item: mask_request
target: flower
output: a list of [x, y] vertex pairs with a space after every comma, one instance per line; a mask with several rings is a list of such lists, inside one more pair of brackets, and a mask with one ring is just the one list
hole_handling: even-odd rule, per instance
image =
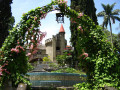
[[83, 16], [83, 13], [79, 13], [77, 18], [81, 18], [79, 17]]
[[71, 18], [71, 22], [74, 23], [78, 23], [72, 19], [74, 18]]
[[16, 46], [16, 49], [22, 49], [20, 50], [25, 51], [23, 47], [19, 45], [20, 46]]
[[17, 40], [17, 44], [20, 44], [19, 40]]
[[84, 55], [84, 59], [83, 57], [84, 60], [87, 56], [88, 58], [88, 53], [84, 53], [81, 55]]
[[77, 28], [82, 29], [82, 27], [80, 26]]
[[81, 30], [81, 33], [83, 33], [83, 30], [81, 26], [80, 26], [77, 28]]
[[[83, 59], [84, 59], [88, 57], [88, 53], [85, 53], [84, 49], [82, 49], [83, 54], [80, 55], [79, 58], [83, 57]], [[83, 57], [84, 56], [84, 57]]]
[[32, 45], [30, 45], [30, 49], [33, 49], [34, 46]]
[[62, 0], [58, 0], [58, 3], [63, 4], [61, 3], [66, 3], [66, 5], [68, 1]]
[[19, 50], [15, 48], [13, 48], [12, 47], [11, 52], [14, 52], [19, 53]]
[[[23, 51], [25, 51], [23, 47], [19, 45], [17, 46], [16, 47], [11, 49], [11, 52], [14, 52], [19, 53], [21, 49]], [[20, 49], [20, 50], [19, 50], [19, 49]]]
[[8, 69], [3, 69], [3, 66], [4, 68], [7, 64], [8, 66], [8, 62], [7, 60], [6, 63], [3, 63], [5, 64], [0, 67], [0, 76], [4, 75], [3, 74], [2, 72], [4, 71], [9, 74], [11, 73], [6, 70]]
[[29, 54], [26, 54], [26, 56], [31, 56], [31, 53], [27, 53]]

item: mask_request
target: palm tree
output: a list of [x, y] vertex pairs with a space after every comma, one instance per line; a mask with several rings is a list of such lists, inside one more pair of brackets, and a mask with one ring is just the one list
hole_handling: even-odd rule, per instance
[[114, 7], [116, 3], [111, 4], [113, 5], [106, 4], [108, 5], [102, 4], [102, 6], [104, 10], [104, 11], [99, 12], [97, 15], [99, 17], [104, 17], [103, 25], [103, 29], [105, 25], [106, 29], [107, 27], [108, 23], [110, 27], [110, 31], [111, 33], [110, 32], [111, 40], [111, 45], [113, 49], [113, 42], [112, 33], [112, 29], [111, 20], [114, 24], [116, 19], [117, 20], [120, 21], [119, 12], [120, 14], [120, 9], [113, 10]]

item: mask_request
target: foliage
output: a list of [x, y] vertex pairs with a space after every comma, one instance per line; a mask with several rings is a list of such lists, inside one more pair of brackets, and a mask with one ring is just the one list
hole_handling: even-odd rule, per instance
[[[23, 14], [22, 20], [11, 30], [9, 31], [9, 35], [6, 39], [1, 49], [0, 56], [0, 68], [1, 80], [0, 82], [3, 87], [2, 83], [3, 84], [8, 79], [12, 81], [14, 85], [16, 85], [21, 82], [27, 83], [29, 84], [25, 77], [24, 76], [31, 68], [31, 66], [28, 61], [29, 57], [27, 56], [30, 56], [35, 53], [36, 53], [37, 49], [38, 42], [39, 43], [41, 43], [42, 38], [46, 35], [40, 31], [39, 30], [37, 27], [39, 27], [40, 22], [39, 21], [41, 18], [42, 20], [44, 16], [45, 18], [44, 9], [41, 12], [41, 8], [37, 8], [37, 9], [29, 11], [27, 14]], [[29, 47], [31, 51], [31, 53], [26, 54], [26, 48]]]
[[[118, 78], [120, 77], [120, 73], [119, 75], [120, 69], [119, 71], [120, 67], [119, 66], [120, 62], [117, 56], [118, 53], [116, 52], [112, 52], [112, 49], [110, 43], [107, 39], [106, 36], [102, 30], [103, 29], [99, 26], [96, 26], [90, 19], [88, 20], [87, 21], [87, 25], [86, 27], [84, 23], [81, 23], [82, 24], [81, 27], [78, 27], [78, 31], [79, 31], [76, 39], [77, 41], [76, 47], [75, 47], [78, 52], [78, 55], [77, 55], [80, 61], [80, 65], [83, 67], [86, 72], [87, 76], [87, 83], [79, 84], [81, 86], [80, 89], [82, 88], [84, 90], [90, 89], [93, 90], [97, 90], [105, 86], [112, 86], [118, 88], [119, 88], [119, 84], [120, 82]], [[83, 19], [82, 22], [87, 18], [87, 17], [85, 18], [81, 18]], [[77, 84], [75, 87], [78, 88], [79, 88]], [[85, 28], [80, 28], [83, 27]]]
[[12, 30], [13, 26], [14, 26], [15, 20], [14, 16], [12, 16], [8, 19], [10, 19], [10, 21], [8, 25], [10, 30]]
[[43, 57], [43, 62], [48, 62], [52, 60], [49, 59], [49, 55], [48, 57]]
[[[113, 38], [113, 45], [116, 49], [115, 50], [119, 52], [120, 52], [120, 40], [118, 36], [120, 35], [117, 34], [112, 34]], [[110, 31], [106, 30], [104, 30], [105, 33], [107, 37], [108, 41], [110, 41]]]
[[[65, 13], [65, 11], [69, 18], [69, 14], [72, 13], [72, 9], [71, 11], [69, 7], [66, 6], [66, 1], [61, 1], [55, 0], [57, 1], [53, 1], [49, 4], [47, 6], [39, 7], [34, 10], [29, 11], [28, 13], [24, 13], [22, 17], [22, 20], [13, 28], [14, 29], [9, 31], [9, 35], [6, 39], [2, 47], [1, 46], [0, 59], [0, 72], [1, 78], [0, 85], [4, 85], [3, 84], [6, 80], [10, 80], [12, 81], [14, 85], [16, 85], [21, 82], [28, 83], [29, 85], [29, 83], [24, 76], [31, 68], [30, 64], [29, 64], [28, 60], [31, 56], [31, 55], [36, 53], [37, 52], [37, 48], [38, 44], [40, 44], [42, 40], [45, 36], [46, 33], [41, 32], [38, 27], [39, 27], [40, 23], [40, 20], [45, 18], [48, 12], [54, 10], [53, 5], [59, 4], [58, 5], [63, 13]], [[26, 48], [29, 47], [30, 49], [30, 53], [26, 54]], [[66, 10], [66, 7], [67, 7], [68, 10]], [[67, 11], [68, 11], [70, 12], [66, 12]], [[76, 14], [77, 16], [77, 13]]]
[[66, 55], [57, 55], [56, 60], [58, 63], [59, 64], [61, 65], [59, 66], [63, 66], [61, 67], [65, 66], [65, 63]]
[[97, 15], [99, 17], [104, 17], [103, 26], [104, 28], [104, 26], [107, 27], [109, 23], [110, 29], [111, 34], [110, 32], [111, 35], [111, 44], [113, 49], [113, 41], [112, 30], [111, 19], [114, 24], [116, 19], [117, 20], [120, 21], [120, 19], [118, 15], [119, 15], [120, 11], [119, 9], [113, 10], [114, 7], [116, 3], [111, 4], [113, 5], [106, 4], [108, 5], [102, 4], [102, 6], [104, 10], [104, 11], [99, 12]]
[[[71, 33], [73, 33], [71, 39], [73, 47], [74, 45], [75, 52], [75, 56], [77, 56], [80, 63], [78, 64], [86, 71], [87, 77], [87, 83], [85, 83], [79, 84], [75, 86], [76, 88], [82, 90], [80, 89], [87, 90], [97, 90], [106, 85], [108, 86], [112, 86], [118, 88], [119, 88], [119, 83], [120, 83], [119, 79], [118, 79], [120, 75], [119, 76], [119, 65], [120, 63], [118, 58], [118, 54], [116, 51], [112, 52], [110, 43], [107, 39], [105, 34], [104, 34], [102, 30], [104, 30], [99, 26], [95, 25], [85, 14], [84, 17], [80, 14], [81, 16], [79, 20], [77, 19], [73, 21], [72, 19], [71, 24]], [[78, 21], [79, 23], [76, 22]], [[75, 28], [78, 27], [77, 29]], [[114, 68], [115, 70], [112, 69]], [[117, 65], [118, 67], [116, 67]]]
[[8, 31], [10, 29], [9, 26], [10, 21], [11, 23], [10, 19], [12, 15], [11, 10], [11, 4], [13, 0], [0, 0], [0, 48], [1, 48], [3, 43], [5, 39], [8, 35], [9, 34]]
[[47, 63], [48, 62], [49, 63], [49, 67], [55, 69], [57, 69], [59, 67], [56, 63], [52, 62], [51, 61], [49, 56], [47, 57], [43, 57], [43, 62], [41, 63]]
[[[81, 12], [87, 15], [94, 21], [96, 25], [98, 24], [97, 19], [96, 13], [96, 9], [94, 4], [94, 0], [71, 0], [71, 8], [80, 13]], [[77, 29], [78, 25], [76, 23], [72, 23], [71, 21], [70, 25], [71, 35], [71, 39], [72, 45], [74, 48], [75, 46], [77, 43], [76, 36], [80, 34], [78, 34], [79, 31]], [[74, 63], [75, 62], [77, 61], [78, 62], [80, 61], [76, 58], [78, 53], [78, 50], [75, 48], [74, 49], [73, 55], [73, 65], [74, 67], [76, 63]]]
[[[95, 24], [88, 16], [82, 13], [78, 13], [74, 10], [70, 9], [71, 8], [67, 6], [65, 1], [63, 0], [56, 0], [51, 3], [41, 8], [39, 7], [23, 15], [21, 22], [12, 30], [11, 30], [9, 35], [6, 39], [1, 49], [0, 58], [0, 65], [2, 66], [2, 70], [1, 70], [3, 75], [1, 76], [2, 78], [1, 82], [2, 82], [6, 79], [11, 79], [15, 84], [21, 82], [26, 82], [25, 78], [23, 77], [30, 68], [29, 66], [28, 59], [25, 52], [27, 46], [30, 46], [31, 50], [31, 54], [26, 54], [29, 55], [36, 53], [37, 45], [39, 45], [35, 43], [40, 42], [45, 35], [41, 32], [39, 30], [37, 27], [39, 27], [40, 21], [38, 21], [44, 18], [45, 18], [46, 14], [47, 13], [53, 10], [52, 6], [57, 4], [59, 6], [60, 10], [63, 14], [69, 18], [72, 17], [71, 22], [76, 24], [77, 28], [72, 28], [78, 32], [75, 34], [76, 38], [76, 43], [74, 47], [77, 51], [76, 55], [78, 58], [82, 67], [84, 67], [87, 75], [87, 83], [83, 83], [76, 86], [77, 89], [81, 89], [81, 88], [85, 90], [89, 89], [94, 90], [94, 89], [98, 90], [100, 88], [106, 86], [104, 85], [111, 86], [115, 87], [119, 89], [120, 89], [120, 79], [119, 81], [120, 73], [120, 65], [119, 67], [120, 62], [118, 58], [117, 57], [118, 52], [112, 52], [110, 44], [111, 44], [106, 38], [105, 34], [103, 32], [101, 27], [96, 25]], [[3, 69], [5, 69], [9, 72], [9, 76], [5, 71], [3, 73]], [[13, 67], [15, 71], [12, 71]], [[78, 87], [80, 85], [82, 87]]]
[[50, 64], [49, 62], [49, 67], [50, 67], [56, 70], [57, 69], [59, 68], [59, 65], [55, 64], [57, 63], [52, 62]]
[[55, 70], [57, 71], [53, 71], [51, 72], [63, 73], [74, 73], [85, 74], [85, 73], [80, 71], [73, 68], [62, 68], [64, 69]]
[[66, 65], [67, 63], [70, 67], [72, 64], [73, 59], [72, 61], [72, 55], [73, 51], [71, 50], [64, 50], [63, 55], [57, 55], [56, 60], [58, 63], [58, 65], [59, 63], [61, 67], [62, 65], [62, 67]]
[[78, 12], [82, 12], [90, 17], [95, 23], [96, 24], [98, 24], [97, 19], [96, 12], [95, 3], [94, 5], [94, 0], [88, 0], [90, 1], [86, 0], [71, 0], [71, 8], [77, 11]]

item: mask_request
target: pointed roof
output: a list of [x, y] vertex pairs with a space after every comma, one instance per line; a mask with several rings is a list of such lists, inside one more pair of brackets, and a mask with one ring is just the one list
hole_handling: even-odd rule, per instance
[[65, 32], [62, 24], [61, 25], [59, 32]]

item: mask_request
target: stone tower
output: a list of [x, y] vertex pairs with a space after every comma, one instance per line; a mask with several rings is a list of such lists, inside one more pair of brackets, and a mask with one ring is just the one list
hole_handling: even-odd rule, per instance
[[[61, 25], [58, 36], [59, 37], [57, 41], [57, 47], [61, 48], [60, 49], [60, 55], [62, 55], [64, 50], [66, 46], [65, 42], [66, 43], [65, 37], [65, 33], [62, 23]], [[59, 44], [58, 45], [58, 43], [59, 43]]]
[[65, 47], [66, 47], [67, 43], [67, 40], [65, 40], [65, 31], [62, 24], [61, 25], [58, 35], [57, 33], [57, 35], [53, 35], [53, 37], [46, 40], [45, 42], [46, 50], [46, 55], [47, 53], [49, 57], [50, 56], [51, 61], [55, 61], [56, 60], [56, 56], [58, 55], [62, 55]]

